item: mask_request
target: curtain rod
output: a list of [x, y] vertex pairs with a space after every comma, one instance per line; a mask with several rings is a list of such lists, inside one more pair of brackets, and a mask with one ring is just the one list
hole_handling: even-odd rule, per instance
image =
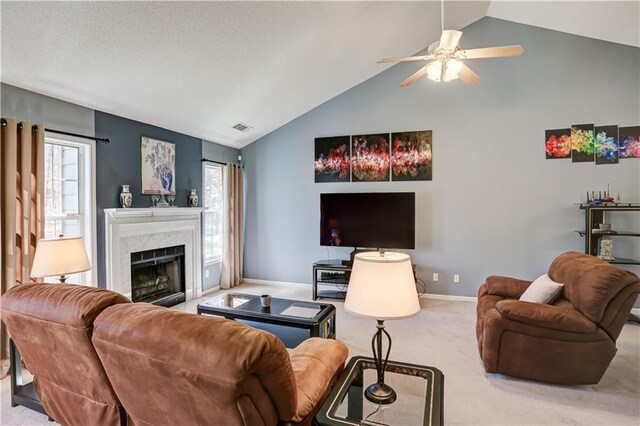
[[[102, 142], [109, 145], [110, 141], [109, 138], [101, 138], [92, 136], [88, 136], [69, 132], [57, 130], [53, 129], [45, 128], [45, 131], [48, 132], [65, 135], [70, 136]], [[1, 124], [4, 128], [9, 123], [3, 118], [1, 121]], [[17, 126], [20, 130], [24, 127], [21, 121]], [[37, 126], [33, 125], [31, 130], [37, 131]]]
[[201, 162], [208, 162], [222, 165], [226, 165], [226, 163], [221, 162], [213, 160], [212, 160], [205, 158], [201, 158]]

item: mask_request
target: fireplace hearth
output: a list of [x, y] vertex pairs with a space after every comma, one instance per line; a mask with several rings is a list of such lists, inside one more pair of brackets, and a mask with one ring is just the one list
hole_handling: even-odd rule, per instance
[[169, 307], [185, 301], [185, 245], [168, 247], [131, 253], [131, 298], [133, 302], [146, 302]]

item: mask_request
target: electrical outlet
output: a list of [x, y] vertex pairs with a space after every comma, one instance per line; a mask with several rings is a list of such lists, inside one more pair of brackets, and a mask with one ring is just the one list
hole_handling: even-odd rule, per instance
[[434, 271], [432, 278], [433, 281], [436, 282], [439, 280], [439, 274], [435, 272]]
[[460, 275], [458, 274], [454, 274], [453, 279], [454, 283], [459, 283], [460, 281]]
[[209, 271], [207, 268], [205, 271], [205, 278], [209, 278]]

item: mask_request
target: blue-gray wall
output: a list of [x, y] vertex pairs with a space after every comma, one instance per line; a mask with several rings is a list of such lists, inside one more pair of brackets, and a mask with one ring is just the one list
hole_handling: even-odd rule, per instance
[[[202, 172], [200, 158], [204, 157], [223, 162], [236, 162], [239, 150], [121, 117], [97, 111], [57, 99], [3, 83], [0, 87], [1, 102], [0, 111], [2, 115], [44, 124], [46, 128], [51, 128], [81, 134], [110, 138], [111, 142], [108, 146], [101, 143], [96, 144], [97, 240], [97, 263], [93, 269], [98, 275], [98, 285], [104, 288], [105, 282], [104, 243], [104, 220], [103, 209], [119, 207], [119, 194], [121, 190], [120, 184], [130, 184], [133, 195], [133, 207], [150, 207], [150, 196], [142, 196], [140, 189], [140, 136], [144, 135], [176, 143], [176, 177], [177, 205], [187, 206], [189, 190], [194, 187], [202, 194]], [[219, 267], [214, 265], [209, 280], [203, 280], [205, 289], [219, 284]]]
[[54, 98], [2, 83], [0, 87], [1, 102], [0, 111], [2, 115], [15, 118], [19, 120], [28, 120], [34, 123], [42, 123], [48, 128], [82, 134], [92, 135], [94, 130], [94, 110]]
[[196, 138], [147, 124], [102, 112], [95, 111], [95, 136], [110, 138], [110, 144], [96, 144], [96, 169], [97, 195], [96, 200], [98, 235], [98, 276], [101, 284], [106, 282], [105, 259], [104, 208], [120, 207], [119, 198], [122, 184], [129, 184], [133, 199], [132, 207], [151, 207], [151, 195], [142, 195], [141, 186], [141, 160], [140, 137], [146, 136], [176, 144], [176, 171], [175, 176], [176, 206], [188, 207], [188, 198], [191, 188], [197, 189], [198, 194], [202, 194], [202, 175], [201, 168], [202, 140]]
[[[584, 213], [574, 204], [583, 200], [585, 191], [606, 189], [607, 184], [626, 201], [640, 202], [640, 159], [626, 159], [615, 165], [599, 165], [561, 160], [545, 160], [544, 145], [545, 129], [563, 128], [582, 123], [640, 125], [640, 49], [586, 38], [486, 17], [464, 29], [462, 48], [517, 44], [524, 46], [524, 55], [517, 58], [470, 60], [466, 63], [483, 79], [475, 86], [466, 86], [460, 81], [438, 84], [424, 78], [405, 89], [398, 85], [422, 65], [414, 63], [399, 64], [327, 102], [241, 150], [246, 174], [246, 209], [245, 276], [249, 278], [310, 284], [312, 262], [326, 258], [346, 258], [350, 249], [319, 246], [319, 194], [325, 192], [408, 191], [416, 192], [416, 250], [410, 251], [420, 277], [427, 281], [429, 293], [474, 296], [486, 276], [494, 273], [534, 279], [545, 272], [553, 258], [565, 250], [583, 251], [583, 240], [573, 231], [582, 228]], [[313, 183], [314, 138], [324, 136], [433, 129], [433, 182], [351, 183]], [[638, 239], [617, 239], [614, 250], [619, 256], [640, 258]], [[618, 226], [640, 228], [640, 219], [637, 215]], [[453, 274], [461, 274], [461, 283], [453, 284]], [[439, 272], [439, 283], [432, 282], [432, 272]], [[389, 52], [390, 57], [404, 52]]]

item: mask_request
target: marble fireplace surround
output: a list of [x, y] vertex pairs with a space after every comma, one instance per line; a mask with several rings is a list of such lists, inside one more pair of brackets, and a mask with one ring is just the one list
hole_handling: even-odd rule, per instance
[[106, 288], [117, 292], [131, 298], [131, 253], [180, 245], [185, 245], [185, 282], [186, 300], [190, 300], [200, 297], [202, 292], [201, 272], [202, 268], [201, 235], [201, 219], [203, 208], [194, 208], [175, 207], [171, 208], [118, 208], [104, 209], [105, 219], [106, 267]]

